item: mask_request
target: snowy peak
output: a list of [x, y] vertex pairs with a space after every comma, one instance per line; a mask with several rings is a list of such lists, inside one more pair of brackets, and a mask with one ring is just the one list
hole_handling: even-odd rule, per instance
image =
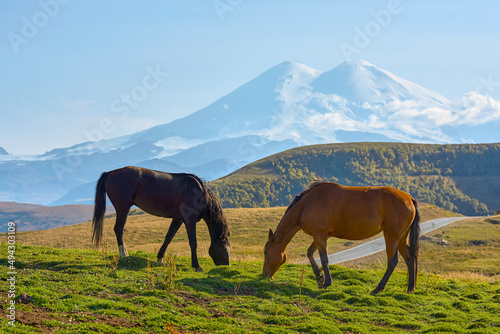
[[177, 144], [180, 137], [186, 141], [183, 145], [191, 145], [188, 143], [202, 143], [194, 140], [217, 140], [249, 135], [260, 135], [268, 129], [277, 110], [282, 109], [281, 104], [289, 100], [299, 100], [304, 89], [322, 73], [319, 71], [297, 62], [284, 62], [269, 69], [250, 81], [204, 108], [188, 116], [170, 123], [157, 126], [134, 135], [133, 140], [156, 142], [162, 140], [161, 147], [166, 147], [166, 143], [174, 139]]
[[308, 88], [310, 84], [320, 76], [322, 72], [297, 62], [286, 62], [275, 67], [278, 73], [276, 77], [276, 87], [275, 91], [277, 94], [277, 100], [287, 103], [298, 101], [304, 98], [304, 91]]
[[301, 82], [310, 82], [319, 76], [322, 72], [301, 63], [292, 61], [285, 61], [271, 68], [255, 79], [264, 78], [268, 80], [280, 81], [280, 79], [288, 78], [292, 77], [296, 80], [304, 80]]
[[360, 61], [345, 62], [331, 70], [324, 73], [317, 78], [311, 85], [317, 92], [339, 95], [352, 102], [381, 104], [396, 100], [402, 101], [407, 100], [431, 100], [443, 104], [449, 103], [445, 98], [438, 94], [411, 82], [398, 77], [390, 72], [381, 69], [377, 67], [365, 60], [358, 60]]

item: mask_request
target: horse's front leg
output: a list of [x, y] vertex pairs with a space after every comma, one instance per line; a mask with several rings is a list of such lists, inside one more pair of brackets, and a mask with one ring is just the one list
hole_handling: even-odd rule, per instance
[[173, 219], [171, 223], [168, 231], [166, 235], [165, 240], [159, 251], [157, 255], [157, 261], [159, 262], [163, 262], [163, 259], [167, 248], [170, 243], [182, 224], [182, 221], [177, 219]]
[[318, 286], [322, 286], [325, 282], [325, 278], [315, 259], [314, 258], [314, 253], [316, 252], [317, 248], [316, 244], [313, 240], [313, 242], [307, 251], [307, 256], [310, 262], [318, 284]]
[[191, 259], [192, 267], [198, 272], [203, 272], [203, 271], [199, 264], [197, 256], [197, 250], [196, 229], [196, 224], [197, 222], [193, 220], [187, 220], [189, 221], [185, 221], [185, 224], [188, 236], [189, 243], [191, 251]]

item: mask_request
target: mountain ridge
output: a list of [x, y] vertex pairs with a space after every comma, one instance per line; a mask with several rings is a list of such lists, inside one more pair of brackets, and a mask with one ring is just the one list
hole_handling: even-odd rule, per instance
[[[435, 143], [460, 143], [495, 138], [500, 122], [500, 102], [473, 92], [456, 101], [449, 101], [440, 95], [363, 60], [352, 62], [345, 62], [328, 71], [320, 71], [297, 62], [284, 62], [271, 68], [205, 107], [185, 117], [125, 136], [78, 144], [67, 148], [58, 148], [38, 156], [26, 156], [0, 155], [0, 199], [46, 204], [56, 202], [71, 191], [84, 184], [94, 182], [103, 171], [150, 161], [163, 160], [195, 172], [207, 180], [214, 180], [256, 160], [292, 147], [348, 141], [373, 141]], [[82, 193], [75, 198], [90, 198], [92, 194]]]

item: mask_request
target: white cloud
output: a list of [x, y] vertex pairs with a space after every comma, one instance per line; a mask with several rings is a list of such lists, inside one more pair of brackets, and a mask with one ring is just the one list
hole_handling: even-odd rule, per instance
[[385, 122], [381, 121], [377, 115], [373, 114], [371, 114], [368, 119], [367, 126], [374, 129], [383, 129], [385, 126]]
[[385, 106], [391, 111], [391, 115], [387, 119], [387, 125], [399, 125], [399, 126], [411, 124], [426, 129], [435, 129], [443, 126], [476, 125], [500, 119], [500, 103], [490, 97], [473, 92], [469, 92], [461, 99], [454, 103], [447, 106], [443, 106], [429, 105], [428, 101], [417, 101], [413, 100], [399, 101], [392, 101]]
[[351, 130], [359, 128], [359, 123], [341, 113], [337, 112], [329, 112], [331, 113], [319, 114], [315, 114], [310, 116], [303, 121], [308, 126], [312, 128], [325, 129], [325, 128], [329, 129], [333, 131], [338, 129]]
[[453, 125], [476, 125], [500, 119], [500, 103], [492, 98], [475, 92], [468, 92], [461, 100], [461, 109], [457, 114], [457, 118]]

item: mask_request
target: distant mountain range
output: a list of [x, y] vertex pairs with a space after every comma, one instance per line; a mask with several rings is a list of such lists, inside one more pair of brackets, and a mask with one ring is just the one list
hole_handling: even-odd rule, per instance
[[500, 123], [500, 103], [486, 96], [471, 92], [458, 101], [450, 101], [439, 94], [424, 88], [364, 61], [344, 62], [330, 71], [322, 72], [296, 62], [285, 62], [270, 69], [206, 107], [186, 117], [126, 136], [75, 145], [71, 147], [55, 149], [39, 156], [21, 156], [9, 155], [0, 150], [0, 200], [46, 204], [92, 203], [94, 185], [101, 172], [128, 165], [135, 165], [175, 172], [193, 172], [208, 180], [213, 180], [228, 174], [247, 164], [275, 153], [298, 146], [313, 144], [360, 141], [438, 143], [487, 142], [500, 141], [498, 130]]

